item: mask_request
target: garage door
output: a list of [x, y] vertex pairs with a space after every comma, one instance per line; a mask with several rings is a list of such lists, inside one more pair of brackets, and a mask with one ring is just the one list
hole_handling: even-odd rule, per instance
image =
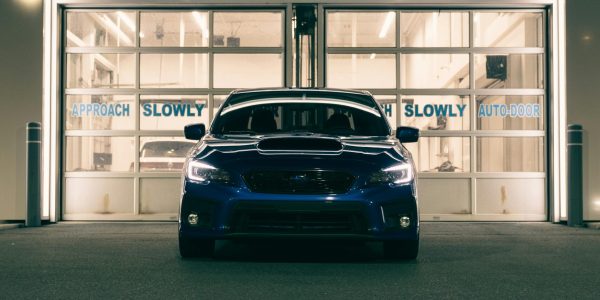
[[66, 10], [65, 15], [64, 39], [63, 158], [63, 219], [71, 220], [176, 220], [180, 191], [180, 171], [185, 153], [193, 144], [182, 137], [183, 125], [200, 122], [207, 123], [224, 98], [232, 89], [267, 86], [275, 87], [284, 85], [284, 24], [285, 14], [283, 10], [229, 10]]
[[326, 67], [325, 71], [327, 87], [364, 89], [372, 92], [382, 105], [391, 125], [415, 126], [422, 130], [422, 137], [418, 144], [408, 145], [417, 163], [419, 182], [419, 197], [421, 213], [424, 220], [546, 220], [546, 101], [545, 44], [544, 35], [545, 13], [541, 10], [345, 10], [328, 9], [326, 13]]

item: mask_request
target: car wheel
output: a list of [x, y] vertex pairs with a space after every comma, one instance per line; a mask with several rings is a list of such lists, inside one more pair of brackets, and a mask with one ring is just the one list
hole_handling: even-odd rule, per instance
[[185, 237], [179, 236], [179, 248], [180, 254], [182, 258], [203, 257], [208, 257], [212, 256], [214, 250], [215, 242], [214, 240], [204, 239], [193, 239]]
[[419, 249], [419, 239], [414, 240], [388, 241], [383, 242], [383, 246], [384, 254], [387, 259], [394, 259], [413, 260], [417, 258]]

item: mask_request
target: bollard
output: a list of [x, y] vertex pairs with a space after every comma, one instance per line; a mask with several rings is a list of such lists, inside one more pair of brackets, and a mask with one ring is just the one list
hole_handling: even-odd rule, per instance
[[576, 124], [570, 124], [568, 127], [568, 217], [567, 224], [568, 226], [579, 227], [583, 226], [583, 198], [582, 171], [583, 166], [582, 162], [583, 152], [583, 130], [582, 125]]
[[40, 189], [41, 185], [41, 124], [37, 122], [27, 122], [26, 159], [26, 189], [27, 213], [25, 226], [30, 227], [37, 227], [41, 226], [41, 193]]

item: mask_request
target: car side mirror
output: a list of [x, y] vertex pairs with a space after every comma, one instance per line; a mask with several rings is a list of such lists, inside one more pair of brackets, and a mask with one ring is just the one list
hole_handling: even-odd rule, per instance
[[396, 133], [396, 138], [402, 143], [410, 143], [417, 142], [419, 138], [419, 129], [414, 127], [405, 126], [401, 126], [397, 128]]
[[206, 129], [204, 124], [200, 123], [195, 123], [197, 124], [190, 124], [185, 126], [184, 129], [184, 134], [186, 139], [193, 140], [200, 140], [206, 133]]

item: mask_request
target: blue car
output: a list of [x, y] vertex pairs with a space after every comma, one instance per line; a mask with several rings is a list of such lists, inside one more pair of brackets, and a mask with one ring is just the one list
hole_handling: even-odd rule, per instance
[[366, 241], [382, 241], [385, 257], [397, 259], [416, 259], [419, 247], [419, 222], [415, 170], [411, 154], [402, 144], [418, 141], [419, 130], [412, 127], [398, 127], [394, 136], [379, 105], [370, 93], [350, 90], [281, 88], [277, 89], [239, 90], [230, 94], [217, 113], [208, 132], [203, 124], [192, 124], [185, 127], [185, 138], [199, 141], [190, 151], [184, 165], [183, 183], [179, 217], [179, 249], [182, 257], [212, 256], [216, 240], [235, 239], [344, 239]]

